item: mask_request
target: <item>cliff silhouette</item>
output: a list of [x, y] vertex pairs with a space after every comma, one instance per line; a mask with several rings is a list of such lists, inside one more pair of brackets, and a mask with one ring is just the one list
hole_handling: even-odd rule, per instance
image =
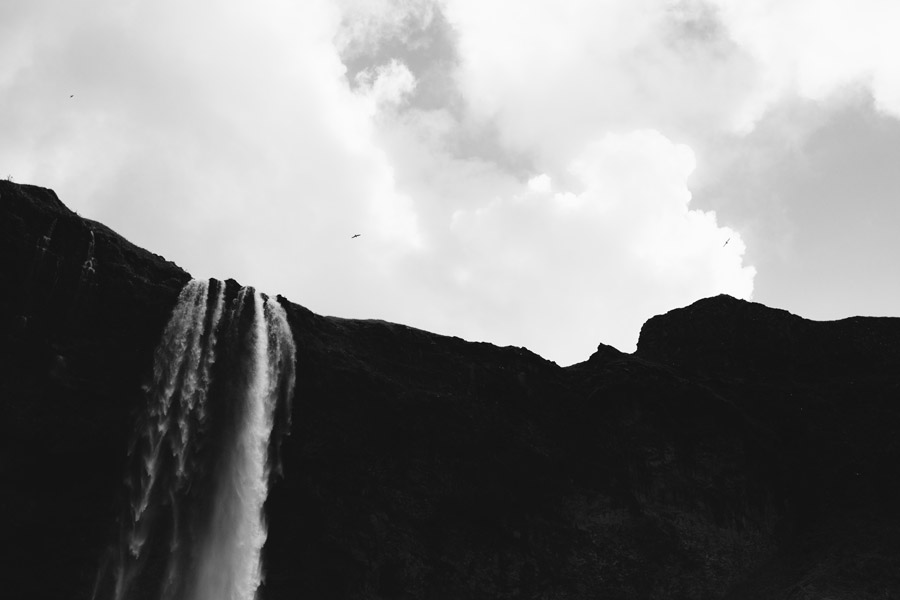
[[[525, 349], [470, 342], [392, 323], [320, 316], [281, 297], [297, 346], [297, 382], [290, 433], [281, 439], [281, 471], [274, 476], [265, 510], [269, 527], [262, 598], [421, 599], [851, 599], [900, 597], [900, 319], [860, 317], [820, 323], [759, 304], [718, 295], [652, 318], [643, 327], [636, 352], [626, 355], [602, 343], [586, 361], [564, 369]], [[75, 215], [49, 189], [1, 181], [0, 186], [0, 462], [4, 559], [0, 564], [2, 587], [7, 597], [90, 599], [103, 559], [118, 535], [125, 496], [123, 477], [157, 341], [189, 274], [165, 259], [130, 243], [103, 225]]]

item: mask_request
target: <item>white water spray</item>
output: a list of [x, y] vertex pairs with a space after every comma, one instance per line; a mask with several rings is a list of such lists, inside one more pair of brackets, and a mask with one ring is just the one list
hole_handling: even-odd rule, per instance
[[194, 587], [189, 596], [192, 600], [242, 600], [254, 598], [262, 579], [260, 552], [267, 536], [262, 509], [267, 493], [268, 471], [266, 467], [269, 440], [272, 430], [277, 388], [277, 374], [275, 370], [284, 347], [270, 348], [270, 330], [276, 332], [276, 338], [281, 344], [287, 329], [283, 309], [275, 302], [262, 302], [260, 295], [244, 290], [238, 295], [239, 306], [252, 300], [255, 319], [247, 338], [252, 359], [247, 372], [246, 393], [251, 399], [241, 420], [234, 443], [223, 458], [224, 479], [219, 483], [210, 531], [201, 552]]
[[[253, 600], [263, 579], [261, 553], [267, 534], [263, 512], [269, 482], [268, 450], [277, 404], [290, 402], [295, 380], [295, 348], [284, 309], [276, 300], [265, 298], [250, 288], [241, 288], [229, 309], [225, 310], [225, 285], [194, 280], [184, 287], [156, 352], [146, 422], [138, 441], [140, 469], [132, 481], [131, 514], [117, 551], [110, 596], [116, 600], [155, 598], [162, 600]], [[285, 403], [284, 415], [289, 416], [291, 407]]]

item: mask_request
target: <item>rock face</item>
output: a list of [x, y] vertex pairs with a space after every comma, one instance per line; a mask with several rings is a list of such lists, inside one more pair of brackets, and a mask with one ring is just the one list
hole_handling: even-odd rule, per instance
[[[263, 598], [449, 598], [691, 599], [900, 598], [900, 318], [854, 318], [816, 323], [764, 306], [720, 295], [648, 320], [633, 355], [603, 345], [585, 362], [564, 369], [526, 350], [465, 341], [386, 322], [322, 317], [282, 298], [297, 343], [298, 375], [291, 434], [281, 445], [283, 473], [273, 482], [266, 508], [269, 525]], [[91, 598], [101, 559], [116, 536], [124, 499], [123, 474], [156, 342], [188, 274], [162, 258], [136, 247], [102, 225], [72, 214], [50, 190], [0, 181], [0, 400], [3, 538], [8, 557], [0, 566], [4, 592], [10, 597]]]

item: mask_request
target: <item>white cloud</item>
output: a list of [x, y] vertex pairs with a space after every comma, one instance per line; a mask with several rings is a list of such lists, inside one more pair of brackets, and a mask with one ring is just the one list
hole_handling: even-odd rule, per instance
[[528, 180], [528, 188], [535, 192], [549, 192], [552, 186], [552, 179], [546, 174], [540, 174]]
[[[446, 15], [460, 41], [457, 80], [464, 110], [418, 109], [414, 103], [382, 112], [375, 136], [396, 169], [397, 187], [413, 197], [421, 226], [428, 232], [429, 250], [418, 259], [398, 265], [395, 275], [406, 299], [385, 308], [388, 317], [446, 333], [528, 347], [564, 363], [585, 359], [600, 340], [633, 349], [641, 323], [651, 315], [720, 291], [748, 298], [752, 292], [754, 270], [742, 264], [744, 246], [737, 232], [717, 225], [714, 214], [689, 210], [687, 178], [694, 167], [693, 152], [644, 127], [649, 123], [672, 124], [674, 130], [701, 121], [712, 129], [730, 127], [740, 114], [740, 86], [753, 81], [732, 68], [748, 60], [723, 37], [685, 41], [678, 28], [697, 16], [689, 10], [671, 11], [664, 2], [644, 0], [636, 3], [564, 3], [562, 7], [524, 1], [510, 20], [507, 6], [490, 2], [448, 2]], [[503, 164], [504, 151], [524, 156], [538, 172], [526, 181]], [[492, 162], [495, 150], [469, 142], [484, 130], [499, 132], [502, 158]]]
[[570, 169], [583, 188], [579, 193], [552, 191], [547, 176], [535, 176], [517, 195], [497, 199], [479, 208], [455, 213], [452, 226], [465, 250], [460, 269], [460, 289], [473, 296], [465, 309], [470, 316], [469, 333], [528, 347], [565, 364], [585, 359], [601, 340], [632, 351], [642, 322], [653, 315], [704, 296], [723, 292], [748, 299], [752, 293], [754, 270], [741, 264], [745, 248], [737, 232], [717, 225], [714, 214], [690, 209], [686, 181], [694, 167], [693, 153], [686, 146], [674, 144], [656, 131], [644, 130], [622, 135], [609, 134], [590, 144]]
[[447, 0], [447, 17], [459, 34], [459, 87], [475, 116], [497, 123], [502, 138], [509, 148], [534, 153], [541, 163], [558, 167], [567, 164], [584, 144], [610, 130], [623, 131], [649, 127], [678, 134], [717, 131], [735, 126], [742, 114], [744, 97], [754, 87], [756, 74], [749, 57], [730, 41], [713, 17], [687, 5], [666, 0], [567, 0], [555, 3], [532, 0], [517, 1], [514, 13], [500, 0]]
[[881, 110], [900, 117], [900, 76], [893, 63], [900, 50], [894, 24], [900, 21], [900, 5], [890, 0], [864, 0], [852, 3], [841, 0], [566, 0], [552, 3], [539, 0], [518, 1], [513, 19], [506, 3], [499, 0], [446, 0], [446, 15], [459, 34], [459, 86], [475, 115], [497, 122], [504, 141], [511, 149], [541, 149], [541, 159], [571, 158], [572, 149], [612, 128], [621, 131], [648, 126], [694, 139], [723, 132], [748, 132], [767, 108], [795, 94], [814, 100], [827, 100], [847, 86], [868, 87]]
[[407, 44], [413, 41], [414, 34], [427, 28], [435, 16], [436, 8], [436, 0], [336, 0], [342, 16], [340, 27], [335, 36], [335, 45], [343, 56], [375, 55], [381, 46], [387, 39], [398, 39]]
[[354, 77], [358, 87], [357, 93], [371, 102], [371, 114], [374, 115], [379, 111], [398, 109], [415, 89], [416, 85], [415, 77], [403, 63], [396, 60], [393, 60], [387, 64], [363, 70]]
[[760, 84], [755, 93], [754, 105], [748, 117], [755, 120], [767, 106], [794, 92], [805, 98], [822, 101], [849, 85], [870, 88], [877, 106], [889, 114], [900, 118], [900, 76], [894, 64], [894, 57], [900, 53], [900, 38], [896, 34], [895, 24], [900, 20], [900, 5], [890, 0], [861, 0], [853, 3], [840, 0], [765, 0], [754, 2], [744, 2], [737, 0], [709, 0], [717, 7], [730, 35], [756, 62], [760, 71]]

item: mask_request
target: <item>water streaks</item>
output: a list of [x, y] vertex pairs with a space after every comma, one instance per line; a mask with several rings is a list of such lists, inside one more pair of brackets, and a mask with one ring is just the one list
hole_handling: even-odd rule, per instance
[[263, 512], [271, 467], [267, 462], [276, 412], [288, 423], [295, 378], [295, 346], [282, 305], [248, 287], [230, 294], [222, 282], [193, 280], [184, 287], [155, 352], [152, 381], [146, 388], [149, 403], [132, 450], [135, 467], [128, 480], [131, 493], [128, 518], [123, 521], [122, 531], [110, 564], [99, 575], [94, 598], [180, 600], [253, 600], [262, 581], [261, 553], [267, 534]]

